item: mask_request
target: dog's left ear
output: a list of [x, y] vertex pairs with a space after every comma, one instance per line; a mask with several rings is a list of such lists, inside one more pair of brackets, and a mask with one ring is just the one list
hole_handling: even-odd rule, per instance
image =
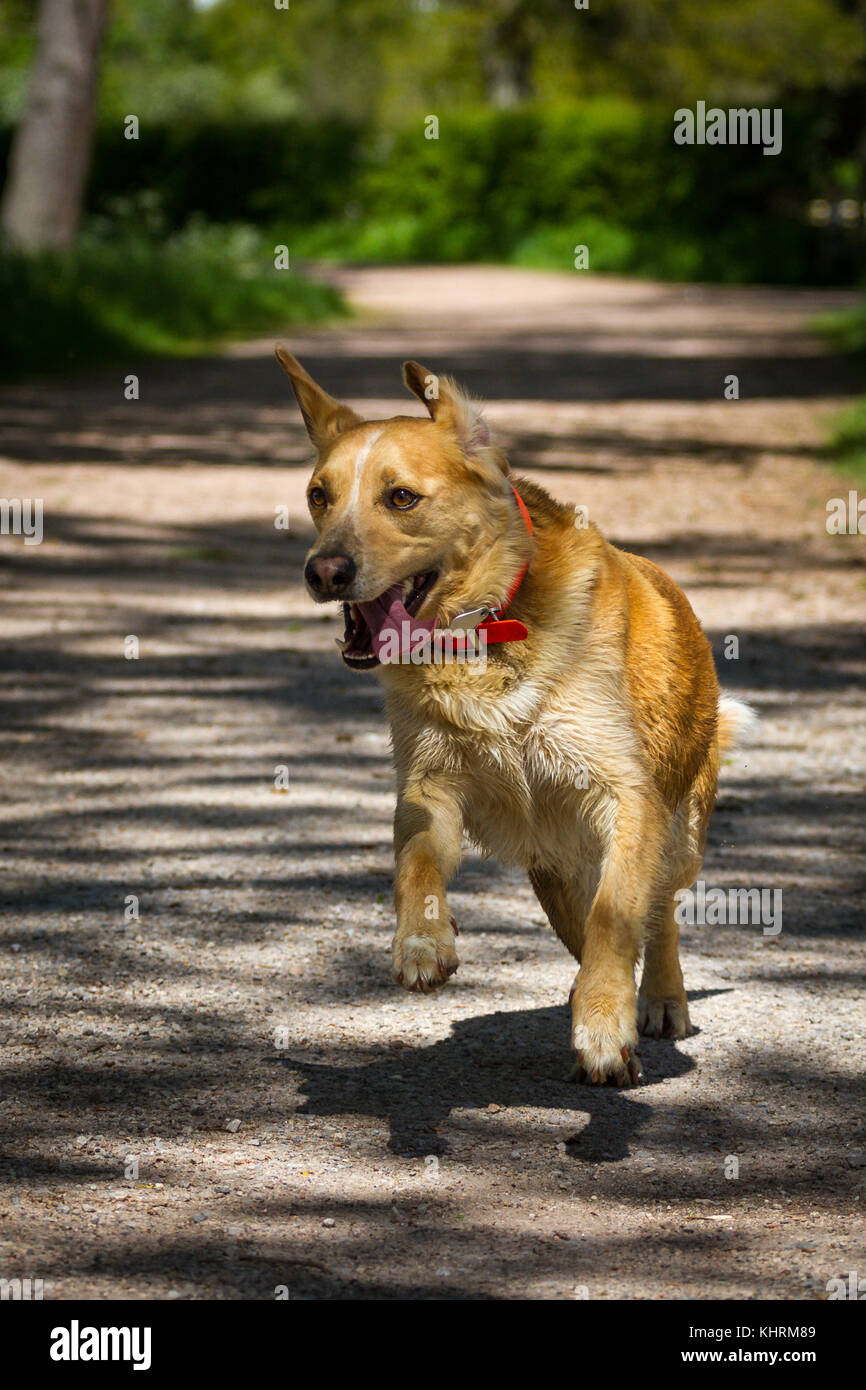
[[501, 452], [492, 445], [490, 430], [478, 403], [463, 392], [452, 378], [437, 376], [417, 362], [409, 360], [403, 364], [403, 378], [407, 387], [426, 407], [433, 420], [454, 432], [465, 456], [495, 463], [502, 471], [507, 472], [507, 464]]

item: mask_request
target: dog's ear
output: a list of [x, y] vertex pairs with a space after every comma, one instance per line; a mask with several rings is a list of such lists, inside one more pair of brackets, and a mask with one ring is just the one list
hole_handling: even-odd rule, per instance
[[280, 343], [275, 348], [276, 357], [289, 378], [311, 442], [319, 449], [330, 443], [344, 432], [365, 422], [355, 412], [332, 397], [315, 382], [284, 344]]
[[470, 398], [451, 377], [438, 377], [419, 363], [411, 360], [403, 364], [403, 376], [406, 386], [426, 407], [433, 420], [453, 432], [467, 457], [493, 462], [503, 471], [507, 471], [507, 465], [501, 453], [492, 445], [490, 430], [479, 403]]

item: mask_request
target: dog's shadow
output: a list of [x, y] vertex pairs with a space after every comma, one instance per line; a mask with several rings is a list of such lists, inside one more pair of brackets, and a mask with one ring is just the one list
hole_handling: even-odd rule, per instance
[[428, 1046], [411, 1047], [356, 1066], [319, 1065], [297, 1056], [281, 1060], [301, 1076], [306, 1100], [299, 1113], [324, 1116], [364, 1115], [388, 1120], [390, 1128], [389, 1150], [403, 1156], [426, 1156], [447, 1153], [447, 1143], [438, 1131], [455, 1110], [484, 1111], [492, 1105], [562, 1111], [564, 1117], [589, 1115], [590, 1122], [566, 1146], [571, 1157], [597, 1164], [627, 1157], [629, 1142], [652, 1111], [640, 1098], [642, 1087], [690, 1071], [696, 1064], [671, 1043], [642, 1040], [639, 1050], [646, 1075], [641, 1087], [627, 1091], [573, 1084], [568, 1079], [569, 1012], [563, 1006], [527, 1010], [497, 1012], [455, 1022], [449, 1037]]

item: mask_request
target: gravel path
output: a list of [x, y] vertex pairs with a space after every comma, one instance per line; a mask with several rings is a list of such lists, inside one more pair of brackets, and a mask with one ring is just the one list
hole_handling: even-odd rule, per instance
[[[309, 529], [302, 503], [308, 445], [268, 341], [214, 359], [141, 365], [2, 391], [1, 496], [44, 498], [44, 543], [0, 537], [3, 577], [0, 946], [3, 955], [0, 1276], [43, 1279], [46, 1297], [200, 1298], [349, 1297], [824, 1298], [828, 1279], [855, 1269], [865, 1281], [864, 985], [865, 539], [826, 534], [825, 502], [849, 489], [817, 461], [828, 420], [861, 385], [846, 362], [825, 355], [803, 324], [846, 294], [685, 287], [482, 267], [340, 271], [361, 313], [351, 325], [290, 336], [291, 348], [325, 385], [372, 415], [417, 410], [400, 385], [399, 362], [411, 355], [482, 393], [518, 469], [585, 507], [611, 538], [652, 557], [683, 584], [713, 641], [725, 686], [751, 699], [763, 717], [758, 741], [727, 764], [704, 873], [708, 885], [782, 890], [783, 931], [772, 937], [754, 925], [685, 928], [684, 969], [696, 1035], [679, 1044], [643, 1041], [645, 1084], [629, 1094], [567, 1085], [568, 990], [574, 971], [523, 878], [468, 854], [451, 899], [462, 925], [460, 975], [439, 996], [404, 996], [389, 979], [392, 782], [377, 682], [345, 671], [333, 647], [337, 617], [314, 610], [298, 583]], [[138, 370], [142, 399], [125, 401], [122, 378]], [[724, 378], [739, 376], [740, 400], [724, 400]], [[290, 530], [273, 527], [277, 507], [288, 507]]]

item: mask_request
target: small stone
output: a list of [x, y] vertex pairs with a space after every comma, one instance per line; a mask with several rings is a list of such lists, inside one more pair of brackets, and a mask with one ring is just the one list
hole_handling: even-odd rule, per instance
[[238, 1119], [232, 1119], [227, 1121], [224, 1127], [227, 1132], [235, 1133], [241, 1128], [241, 1121]]

